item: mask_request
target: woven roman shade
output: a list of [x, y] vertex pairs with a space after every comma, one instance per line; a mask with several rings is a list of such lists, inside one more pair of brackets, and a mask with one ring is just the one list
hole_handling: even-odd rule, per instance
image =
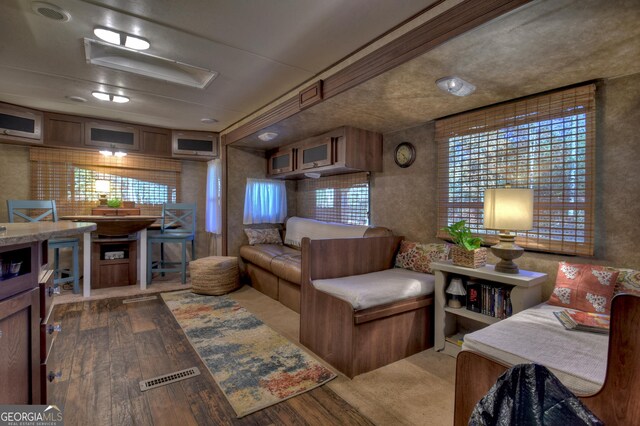
[[[497, 232], [483, 229], [483, 198], [485, 189], [503, 187], [507, 183], [516, 188], [532, 188], [534, 192], [534, 230], [518, 233], [517, 243], [526, 248], [555, 253], [592, 256], [594, 248], [595, 144], [595, 85], [589, 84], [469, 112], [436, 121], [436, 139], [438, 146], [438, 229], [464, 219], [476, 235], [481, 236], [489, 243], [498, 242]], [[437, 237], [446, 238], [447, 234], [439, 229]]]
[[330, 176], [314, 179], [306, 179], [298, 181], [297, 194], [297, 214], [302, 217], [325, 221], [357, 225], [369, 225], [369, 207], [370, 203], [369, 190], [369, 176], [367, 172], [349, 174]]
[[166, 202], [176, 202], [180, 200], [179, 192], [180, 184], [181, 162], [177, 160], [144, 157], [131, 155], [121, 158], [104, 156], [98, 153], [89, 151], [35, 148], [30, 148], [31, 172], [31, 198], [41, 200], [54, 199], [59, 215], [89, 214], [92, 207], [97, 207], [98, 194], [95, 190], [95, 180], [107, 180], [112, 184], [108, 198], [119, 198], [125, 201], [134, 201], [144, 215], [160, 215], [162, 211], [162, 204]]

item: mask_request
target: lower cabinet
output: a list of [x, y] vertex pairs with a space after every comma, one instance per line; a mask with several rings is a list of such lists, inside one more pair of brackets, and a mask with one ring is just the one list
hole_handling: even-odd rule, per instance
[[40, 299], [39, 290], [37, 287], [0, 301], [0, 404], [43, 404], [47, 401], [42, 399], [40, 335]]

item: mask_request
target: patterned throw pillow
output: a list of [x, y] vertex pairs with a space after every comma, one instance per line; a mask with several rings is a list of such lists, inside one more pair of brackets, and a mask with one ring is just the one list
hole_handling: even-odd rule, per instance
[[424, 244], [403, 240], [395, 261], [395, 267], [402, 268], [425, 273], [432, 273], [431, 266], [431, 261], [443, 261], [448, 259], [450, 246], [447, 244]]
[[604, 314], [610, 314], [611, 302], [619, 273], [612, 269], [601, 266], [582, 264], [571, 264], [560, 261], [554, 290], [548, 302], [550, 304], [583, 311]]
[[612, 270], [619, 272], [618, 278], [616, 284], [614, 294], [621, 293], [626, 293], [633, 294], [640, 297], [640, 271], [636, 270], [620, 268], [609, 268]]
[[275, 228], [266, 228], [262, 229], [252, 228], [245, 228], [244, 230], [248, 238], [250, 245], [263, 244], [275, 244], [282, 245], [282, 240], [279, 231]]

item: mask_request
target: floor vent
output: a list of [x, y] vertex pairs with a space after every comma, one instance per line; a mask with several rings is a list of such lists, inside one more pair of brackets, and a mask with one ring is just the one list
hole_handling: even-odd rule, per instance
[[191, 368], [187, 369], [173, 373], [168, 374], [154, 378], [142, 381], [139, 382], [141, 391], [145, 391], [189, 378], [200, 375], [200, 371], [196, 366]]
[[141, 302], [153, 300], [157, 300], [157, 296], [147, 296], [145, 297], [144, 297], [128, 299], [123, 300], [122, 303], [125, 304]]

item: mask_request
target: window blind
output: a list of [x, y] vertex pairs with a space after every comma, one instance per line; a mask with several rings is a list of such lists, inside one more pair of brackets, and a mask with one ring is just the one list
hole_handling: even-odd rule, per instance
[[297, 196], [298, 216], [324, 221], [358, 225], [369, 225], [370, 202], [369, 189], [369, 173], [357, 173], [324, 177], [316, 179], [306, 179], [298, 181]]
[[[532, 188], [534, 192], [534, 225], [531, 231], [517, 233], [516, 243], [526, 248], [564, 254], [593, 256], [594, 244], [595, 119], [595, 85], [589, 84], [478, 110], [436, 121], [436, 139], [438, 146], [438, 229], [463, 219], [476, 235], [481, 236], [489, 243], [498, 242], [497, 232], [483, 229], [483, 201], [485, 189], [503, 187], [508, 183], [513, 187]], [[446, 238], [447, 234], [439, 229], [437, 237]]]
[[112, 184], [107, 198], [118, 198], [124, 201], [133, 201], [143, 215], [160, 215], [165, 202], [177, 202], [181, 199], [179, 194], [181, 166], [180, 161], [167, 159], [140, 157], [131, 155], [122, 158], [108, 157], [89, 151], [30, 148], [31, 170], [31, 199], [55, 199], [58, 215], [89, 214], [92, 207], [97, 207], [99, 194], [95, 190], [95, 180], [107, 180]]

